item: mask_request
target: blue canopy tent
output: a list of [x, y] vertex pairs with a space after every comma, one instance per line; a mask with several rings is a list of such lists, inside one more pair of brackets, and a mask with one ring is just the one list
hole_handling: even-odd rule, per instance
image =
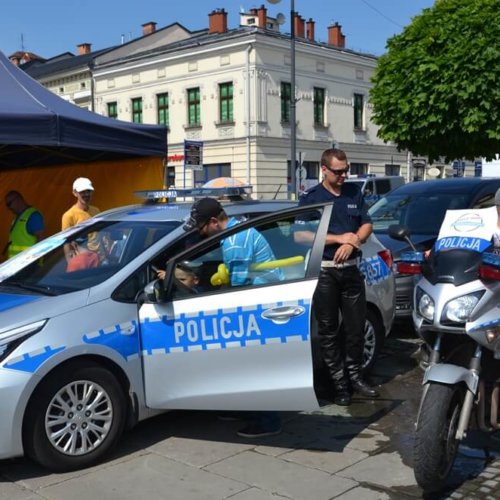
[[123, 158], [160, 156], [165, 157], [167, 153], [167, 130], [165, 126], [147, 125], [124, 122], [99, 115], [81, 108], [66, 101], [49, 91], [9, 61], [7, 57], [0, 50], [0, 168], [30, 167], [102, 160], [114, 160]]

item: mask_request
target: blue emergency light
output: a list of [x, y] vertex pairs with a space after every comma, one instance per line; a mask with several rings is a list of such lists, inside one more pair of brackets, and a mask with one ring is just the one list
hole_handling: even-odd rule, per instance
[[483, 253], [481, 259], [483, 263], [489, 265], [500, 268], [500, 255], [498, 254], [486, 252], [487, 253]]
[[405, 251], [400, 254], [400, 260], [406, 262], [419, 262], [421, 263], [425, 261], [425, 257], [423, 252], [415, 251]]

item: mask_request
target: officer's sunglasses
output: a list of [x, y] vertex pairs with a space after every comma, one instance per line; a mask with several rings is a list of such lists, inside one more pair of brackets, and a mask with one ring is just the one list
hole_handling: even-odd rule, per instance
[[349, 172], [349, 167], [342, 169], [333, 169], [325, 165], [325, 168], [329, 171], [337, 176], [347, 175]]

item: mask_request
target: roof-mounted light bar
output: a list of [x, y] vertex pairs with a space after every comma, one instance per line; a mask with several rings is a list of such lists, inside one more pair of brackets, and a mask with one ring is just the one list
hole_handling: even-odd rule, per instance
[[242, 186], [213, 188], [171, 188], [163, 190], [149, 190], [135, 191], [134, 194], [136, 197], [148, 200], [155, 200], [175, 198], [196, 197], [212, 197], [235, 196], [240, 196], [250, 194], [252, 189], [252, 185], [246, 185]]

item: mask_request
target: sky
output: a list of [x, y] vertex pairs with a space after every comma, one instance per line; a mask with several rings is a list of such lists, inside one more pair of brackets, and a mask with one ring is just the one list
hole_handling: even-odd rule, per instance
[[[25, 0], [20, 3], [3, 0], [0, 33], [0, 50], [7, 55], [19, 50], [29, 51], [47, 59], [65, 52], [77, 53], [76, 45], [83, 43], [92, 43], [92, 50], [102, 49], [142, 36], [142, 24], [152, 21], [157, 23], [157, 29], [178, 22], [191, 31], [208, 28], [208, 14], [218, 8], [224, 8], [228, 14], [228, 28], [239, 27], [239, 12], [263, 5], [268, 9], [268, 15], [275, 18], [278, 13], [283, 13], [287, 20], [280, 31], [290, 33], [289, 22], [292, 0], [282, 0], [274, 5], [266, 0], [119, 0]], [[384, 54], [387, 39], [403, 30], [411, 21], [412, 17], [421, 13], [423, 9], [433, 5], [434, 0], [294, 0], [295, 11], [308, 21], [311, 17], [315, 22], [316, 41], [327, 41], [327, 26], [337, 22], [342, 26], [342, 31], [346, 37], [346, 48], [378, 55]]]

